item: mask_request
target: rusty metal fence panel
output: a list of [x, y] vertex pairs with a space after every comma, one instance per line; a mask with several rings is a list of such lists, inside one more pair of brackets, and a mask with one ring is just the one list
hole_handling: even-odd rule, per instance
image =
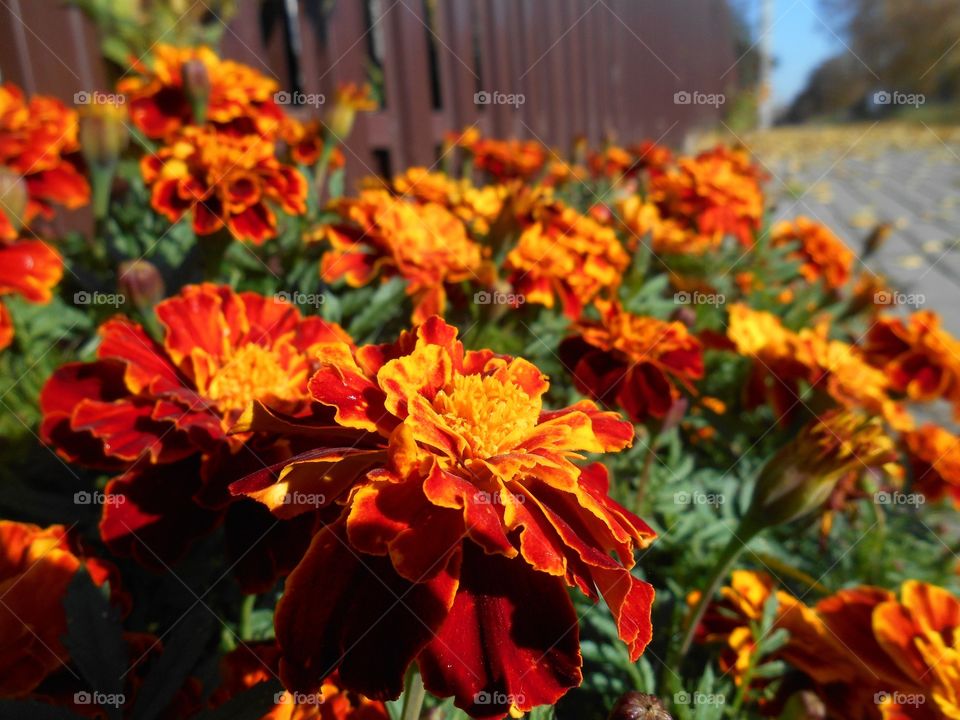
[[[690, 128], [715, 122], [723, 109], [705, 105], [677, 105], [672, 98], [678, 90], [726, 93], [735, 73], [724, 73], [733, 63], [732, 23], [724, 0], [299, 0], [295, 44], [301, 48], [298, 68], [291, 67], [289, 37], [279, 22], [265, 38], [259, 0], [241, 0], [238, 12], [223, 33], [223, 53], [274, 77], [286, 89], [331, 96], [338, 83], [366, 81], [373, 45], [379, 47], [386, 104], [381, 110], [360, 116], [346, 153], [350, 177], [416, 164], [433, 165], [445, 131], [476, 124], [484, 134], [536, 138], [564, 152], [580, 133], [596, 144], [609, 137], [628, 143], [647, 136], [676, 144]], [[0, 4], [0, 76], [35, 92], [53, 94], [71, 103], [74, 92], [104, 88], [108, 74], [99, 52], [96, 30], [78, 10], [64, 6], [61, 0], [3, 0]], [[475, 92], [522, 93], [523, 105], [476, 104]]]

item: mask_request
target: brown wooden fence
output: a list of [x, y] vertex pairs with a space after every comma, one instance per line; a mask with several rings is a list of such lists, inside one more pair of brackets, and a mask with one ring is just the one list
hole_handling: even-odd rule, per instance
[[[340, 82], [368, 80], [370, 68], [382, 70], [383, 108], [361, 117], [349, 142], [347, 158], [351, 175], [394, 170], [415, 164], [432, 165], [445, 131], [476, 124], [482, 132], [504, 137], [534, 137], [551, 146], [565, 148], [574, 136], [584, 133], [593, 143], [609, 137], [625, 142], [647, 137], [677, 143], [690, 128], [716, 121], [724, 109], [712, 105], [674, 102], [675, 92], [723, 93], [730, 91], [735, 75], [731, 21], [725, 0], [299, 0], [284, 22], [269, 23], [270, 33], [264, 33], [264, 2], [241, 0], [239, 10], [224, 32], [222, 52], [274, 76], [286, 89], [329, 96]], [[50, 93], [70, 101], [75, 91], [104, 89], [107, 73], [99, 52], [96, 30], [77, 9], [64, 7], [61, 0], [0, 0], [0, 74], [31, 92]], [[523, 105], [477, 103], [495, 94], [523, 96]], [[266, 9], [285, 6], [281, 0], [271, 0]]]

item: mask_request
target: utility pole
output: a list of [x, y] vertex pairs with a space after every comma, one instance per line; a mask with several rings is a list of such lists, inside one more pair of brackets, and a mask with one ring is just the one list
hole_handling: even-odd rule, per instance
[[758, 108], [758, 125], [760, 129], [767, 129], [773, 125], [773, 101], [772, 74], [773, 58], [772, 54], [774, 14], [774, 0], [760, 0], [761, 4], [760, 33], [760, 62], [758, 96], [757, 100]]

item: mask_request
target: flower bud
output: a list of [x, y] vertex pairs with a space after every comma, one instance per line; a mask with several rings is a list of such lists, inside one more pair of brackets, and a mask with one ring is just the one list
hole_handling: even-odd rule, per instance
[[610, 714], [609, 720], [672, 720], [672, 716], [665, 710], [660, 700], [655, 696], [634, 691], [630, 691], [620, 697]]
[[336, 93], [334, 106], [326, 120], [326, 125], [335, 140], [344, 140], [351, 132], [357, 111], [372, 111], [377, 107], [370, 93], [370, 89], [368, 85], [360, 87], [354, 84], [347, 84], [339, 88]]
[[118, 286], [122, 293], [131, 299], [135, 306], [141, 310], [146, 310], [152, 307], [164, 297], [165, 287], [162, 277], [158, 269], [151, 263], [145, 260], [134, 260], [121, 263], [118, 270], [119, 271]]
[[211, 82], [206, 65], [200, 59], [192, 59], [184, 63], [181, 67], [181, 80], [184, 91], [191, 106], [194, 123], [200, 126], [206, 122], [207, 108], [211, 91]]
[[128, 144], [129, 134], [126, 123], [127, 113], [126, 106], [122, 104], [103, 102], [97, 102], [84, 107], [79, 116], [79, 137], [82, 153], [91, 171], [100, 168], [112, 168]]
[[846, 474], [866, 468], [891, 466], [896, 458], [895, 447], [879, 418], [866, 419], [863, 415], [845, 410], [834, 410], [813, 421], [803, 428], [795, 439], [780, 449], [766, 464], [759, 475], [748, 510], [742, 521], [740, 535], [751, 536], [764, 528], [791, 522], [812, 512], [824, 504], [837, 484]]
[[28, 200], [28, 193], [26, 185], [21, 176], [17, 173], [4, 167], [0, 167], [0, 213], [7, 219], [14, 231], [18, 231], [24, 226]]

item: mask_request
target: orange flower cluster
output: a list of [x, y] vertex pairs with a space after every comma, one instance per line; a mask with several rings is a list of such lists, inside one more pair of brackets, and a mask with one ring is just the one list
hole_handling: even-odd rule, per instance
[[[138, 60], [134, 67], [137, 73], [118, 82], [117, 90], [128, 97], [131, 120], [149, 138], [168, 139], [179, 133], [185, 126], [209, 123], [228, 134], [273, 136], [280, 126], [284, 114], [274, 101], [277, 84], [248, 66], [228, 60], [222, 60], [209, 48], [185, 48], [159, 44], [152, 48], [150, 65]], [[205, 118], [196, 117], [196, 102], [205, 105]]]
[[661, 217], [677, 223], [692, 235], [687, 252], [698, 252], [717, 247], [727, 235], [734, 236], [743, 246], [750, 247], [754, 242], [754, 235], [760, 228], [764, 207], [764, 202], [760, 184], [761, 174], [751, 163], [748, 155], [743, 151], [719, 147], [696, 156], [680, 158], [676, 167], [652, 175], [649, 184], [649, 199], [657, 208]]
[[414, 167], [395, 177], [390, 185], [393, 192], [403, 197], [413, 198], [423, 203], [433, 203], [442, 205], [458, 217], [477, 235], [486, 235], [502, 210], [507, 192], [505, 186], [489, 185], [478, 188], [466, 178], [457, 180], [439, 172], [432, 172], [420, 167]]
[[[945, 589], [910, 579], [902, 585], [899, 596], [883, 589], [865, 586], [842, 590], [808, 607], [785, 591], [777, 591], [778, 608], [775, 626], [790, 631], [788, 643], [775, 654], [803, 673], [826, 704], [829, 719], [840, 720], [933, 720], [960, 716], [960, 600]], [[727, 646], [724, 663], [741, 681], [755, 647], [750, 622], [756, 623], [768, 598], [774, 593], [772, 580], [758, 573], [743, 571], [734, 574], [733, 582], [700, 629], [700, 638], [707, 642], [721, 641]]]
[[579, 389], [599, 402], [621, 407], [634, 422], [642, 422], [650, 417], [663, 418], [681, 395], [674, 381], [693, 393], [692, 382], [701, 378], [704, 370], [701, 344], [682, 323], [662, 321], [628, 313], [616, 302], [598, 300], [594, 303], [601, 317], [599, 322], [581, 320], [575, 326], [576, 335], [565, 340], [560, 346], [559, 355], [569, 368]]
[[0, 520], [0, 663], [0, 699], [25, 697], [35, 690], [44, 679], [62, 669], [69, 660], [69, 654], [63, 643], [67, 632], [67, 619], [63, 603], [68, 587], [78, 570], [85, 568], [93, 582], [99, 586], [110, 580], [116, 603], [124, 604], [124, 597], [119, 594], [116, 573], [112, 566], [84, 556], [63, 525], [54, 525], [44, 529], [31, 524]]
[[[230, 498], [225, 487], [232, 480], [262, 467], [263, 459], [278, 462], [295, 451], [290, 439], [263, 436], [252, 433], [231, 433], [241, 415], [255, 399], [295, 414], [308, 405], [307, 380], [316, 368], [313, 352], [321, 343], [350, 340], [340, 327], [317, 318], [304, 318], [287, 302], [207, 284], [185, 287], [179, 294], [156, 305], [156, 314], [165, 332], [162, 343], [155, 342], [139, 325], [120, 315], [101, 326], [97, 361], [62, 365], [46, 384], [40, 398], [43, 420], [39, 434], [63, 458], [81, 465], [122, 473], [108, 483], [100, 531], [112, 551], [132, 555], [151, 566], [180, 557], [193, 540], [218, 523]], [[257, 550], [273, 552], [269, 540]], [[296, 542], [288, 550], [296, 556]], [[239, 532], [251, 532], [240, 523]]]
[[465, 351], [454, 328], [433, 317], [392, 344], [355, 347], [346, 342], [324, 344], [315, 351], [321, 366], [309, 383], [313, 400], [335, 410], [335, 425], [301, 424], [275, 416], [266, 423], [291, 422], [315, 440], [313, 449], [281, 468], [260, 472], [231, 486], [234, 492], [258, 499], [283, 519], [307, 509], [284, 499], [319, 494], [341, 511], [338, 519], [320, 531], [288, 581], [276, 615], [277, 638], [282, 650], [281, 674], [289, 690], [313, 693], [336, 668], [344, 687], [381, 700], [399, 695], [407, 665], [416, 660], [428, 691], [440, 697], [450, 696], [472, 717], [500, 717], [554, 702], [582, 679], [577, 619], [566, 587], [576, 587], [595, 600], [602, 596], [613, 613], [622, 639], [635, 661], [649, 641], [653, 588], [631, 575], [635, 550], [653, 540], [650, 527], [608, 498], [608, 476], [602, 465], [577, 466], [583, 452], [616, 452], [632, 443], [632, 426], [586, 400], [553, 412], [542, 407], [549, 382], [530, 362], [485, 351]]
[[253, 135], [236, 136], [223, 134], [209, 128], [188, 127], [155, 154], [142, 157], [141, 168], [144, 180], [151, 189], [151, 203], [155, 210], [176, 223], [186, 214], [191, 214], [194, 231], [199, 235], [209, 235], [226, 228], [235, 237], [259, 245], [277, 234], [277, 218], [269, 203], [273, 203], [292, 216], [306, 211], [307, 181], [292, 167], [281, 164], [275, 157], [273, 143]]
[[737, 352], [756, 360], [747, 390], [749, 403], [756, 406], [769, 397], [780, 421], [787, 421], [805, 402], [801, 393], [801, 383], [806, 383], [813, 391], [823, 391], [836, 402], [847, 408], [863, 408], [882, 415], [894, 427], [901, 430], [909, 430], [913, 424], [903, 407], [891, 398], [890, 393], [894, 388], [887, 374], [870, 365], [857, 347], [826, 337], [826, 326], [814, 329], [805, 328], [796, 333], [784, 327], [779, 318], [770, 313], [754, 310], [740, 303], [730, 306], [728, 336]]
[[365, 190], [355, 199], [342, 199], [334, 202], [330, 208], [342, 218], [342, 223], [326, 226], [319, 233], [334, 246], [321, 259], [321, 276], [329, 283], [344, 277], [353, 288], [368, 285], [378, 274], [384, 279], [398, 275], [407, 281], [407, 292], [414, 300], [413, 322], [420, 322], [434, 314], [443, 314], [447, 300], [446, 285], [472, 279], [483, 281], [489, 274], [481, 246], [470, 239], [463, 222], [444, 206], [433, 202], [417, 204], [394, 196], [383, 190]]
[[89, 201], [90, 187], [77, 167], [79, 146], [77, 138], [77, 114], [63, 105], [60, 101], [50, 97], [36, 96], [26, 101], [21, 89], [10, 83], [0, 85], [0, 172], [7, 171], [25, 183], [26, 200], [22, 207], [15, 207], [5, 186], [0, 194], [0, 241], [15, 241], [21, 227], [30, 223], [38, 216], [51, 217], [54, 204], [73, 209], [83, 206]]
[[822, 280], [827, 288], [836, 289], [845, 285], [850, 278], [855, 255], [828, 227], [801, 216], [792, 221], [782, 221], [773, 228], [771, 240], [774, 246], [793, 244], [799, 245], [789, 256], [801, 262], [800, 271], [805, 280], [811, 283]]
[[912, 313], [906, 323], [900, 318], [889, 316], [881, 317], [869, 332], [864, 352], [869, 360], [889, 378], [893, 390], [914, 401], [927, 402], [938, 399], [946, 400], [954, 405], [955, 415], [960, 419], [960, 342], [940, 327], [940, 319], [934, 312], [925, 310]]
[[947, 495], [951, 497], [955, 505], [960, 507], [960, 437], [936, 425], [927, 424], [914, 431], [903, 434], [912, 469], [913, 486], [931, 501], [937, 500]]
[[469, 128], [460, 133], [453, 133], [448, 138], [448, 142], [464, 150], [472, 159], [475, 168], [486, 173], [497, 183], [513, 179], [530, 180], [544, 168], [548, 158], [548, 151], [538, 141], [504, 140], [482, 138], [476, 128]]
[[564, 314], [573, 319], [579, 318], [584, 308], [601, 295], [616, 290], [630, 261], [630, 257], [611, 228], [557, 200], [535, 196], [530, 203], [530, 208], [520, 216], [522, 231], [515, 245], [509, 252], [504, 263], [504, 268], [515, 291], [525, 297], [526, 302], [554, 307], [555, 295], [559, 297]]

